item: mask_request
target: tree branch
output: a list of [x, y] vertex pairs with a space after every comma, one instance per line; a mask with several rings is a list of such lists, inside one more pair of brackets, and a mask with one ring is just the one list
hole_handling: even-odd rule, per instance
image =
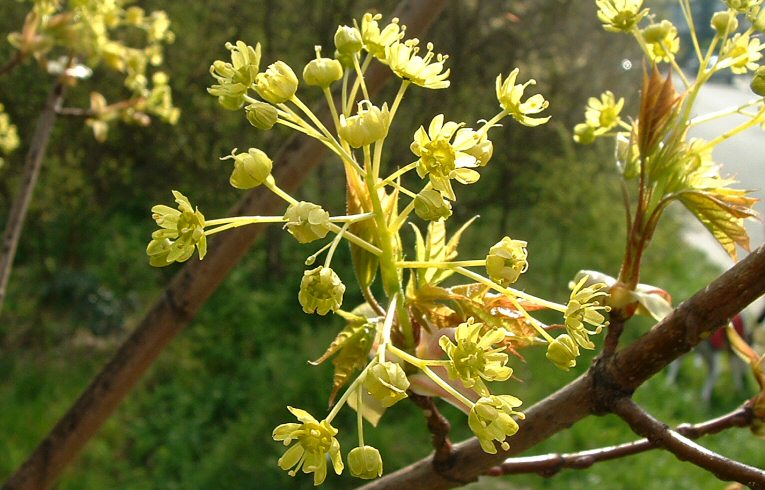
[[502, 463], [508, 456], [521, 453], [591, 414], [608, 412], [608, 407], [604, 400], [629, 394], [673, 360], [688, 351], [700, 341], [701, 336], [714, 330], [765, 292], [765, 247], [761, 246], [702, 290], [680, 305], [665, 319], [634, 342], [609, 358], [595, 363], [587, 373], [524, 411], [526, 419], [518, 422], [521, 430], [509, 440], [511, 446], [509, 451], [491, 455], [483, 452], [475, 437], [454, 446], [454, 464], [446, 473], [434, 471], [431, 456], [365, 485], [364, 489], [416, 489], [429, 490], [455, 488], [462, 481], [473, 481], [493, 467]]
[[[204, 261], [192, 260], [186, 263], [130, 336], [123, 343], [109, 362], [93, 380], [78, 399], [29, 457], [3, 485], [4, 490], [48, 489], [133, 388], [171, 340], [187, 326], [230, 271], [245, 254], [264, 228], [255, 226], [239, 228], [213, 240]], [[323, 159], [326, 148], [316, 140], [296, 136], [286, 141], [273, 160], [281, 163], [274, 170], [274, 177], [281, 187], [288, 192], [294, 191]], [[446, 0], [403, 0], [394, 13], [407, 27], [407, 33], [416, 36], [424, 33], [446, 4]], [[283, 212], [283, 201], [260, 187], [247, 194], [231, 211], [231, 215], [272, 214]], [[378, 92], [391, 73], [389, 68], [378, 64], [370, 68], [365, 79], [370, 92]], [[330, 117], [328, 113], [323, 117], [327, 122]]]
[[[641, 453], [659, 447], [654, 443], [645, 438], [617, 445], [571, 453], [558, 453], [527, 457], [509, 458], [500, 465], [489, 470], [486, 475], [493, 476], [501, 476], [513, 474], [536, 473], [544, 477], [550, 477], [565, 469], [586, 469], [596, 463], [617, 459]], [[723, 416], [697, 424], [681, 424], [673, 431], [691, 439], [696, 439], [706, 435], [717, 433], [730, 428], [748, 427], [751, 423], [754, 416], [751, 407], [747, 404]]]
[[730, 481], [736, 481], [752, 488], [765, 488], [765, 471], [730, 459], [701, 446], [690, 439], [673, 430], [652, 416], [630, 398], [624, 397], [613, 403], [613, 411], [625, 421], [637, 433], [647, 438], [653, 445], [663, 448], [672, 453], [680, 460], [692, 463], [708, 471], [721, 480]]
[[14, 54], [5, 64], [0, 67], [0, 76], [7, 74], [25, 59], [25, 55], [18, 49]]

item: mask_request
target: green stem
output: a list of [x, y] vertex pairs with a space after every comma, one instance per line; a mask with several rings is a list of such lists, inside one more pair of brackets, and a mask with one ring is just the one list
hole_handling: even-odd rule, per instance
[[362, 413], [363, 401], [363, 390], [361, 386], [357, 391], [357, 405], [356, 409], [357, 417], [357, 429], [358, 435], [359, 447], [364, 447], [363, 426], [363, 417]]
[[381, 256], [384, 251], [354, 234], [348, 231], [343, 232], [341, 227], [338, 226], [333, 223], [330, 223], [329, 228], [332, 232], [340, 234], [342, 231], [343, 237], [352, 243], [369, 252], [376, 256]]
[[393, 120], [396, 113], [405, 93], [411, 82], [407, 80], [402, 80], [401, 85], [395, 97], [389, 112], [389, 116], [391, 121]]
[[291, 205], [299, 204], [297, 200], [281, 189], [276, 185], [275, 181], [271, 175], [266, 180], [264, 184], [268, 188], [278, 196], [284, 200]]
[[418, 162], [415, 161], [400, 168], [394, 172], [382, 181], [380, 185], [390, 185], [398, 179], [399, 177], [416, 168]]
[[333, 420], [347, 401], [350, 396], [363, 382], [369, 369], [378, 362], [374, 358], [370, 362], [346, 390], [344, 393], [334, 406], [325, 419], [329, 424]]
[[762, 108], [754, 118], [726, 132], [703, 145], [698, 151], [701, 152], [713, 148], [724, 141], [762, 122], [763, 115], [765, 115], [765, 108]]
[[330, 248], [325, 259], [324, 268], [330, 268], [332, 258], [337, 247], [337, 246], [343, 237], [351, 223], [350, 221], [345, 223], [341, 229], [332, 241]]

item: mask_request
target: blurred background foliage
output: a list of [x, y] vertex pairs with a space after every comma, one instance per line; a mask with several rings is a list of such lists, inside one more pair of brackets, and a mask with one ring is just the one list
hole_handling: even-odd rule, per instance
[[[330, 54], [335, 27], [374, 9], [389, 18], [396, 2], [291, 0], [288, 7], [276, 0], [199, 2], [146, 0], [141, 7], [167, 10], [178, 38], [165, 54], [175, 101], [183, 113], [177, 126], [115, 126], [104, 144], [97, 143], [81, 119], [58, 120], [21, 243], [0, 328], [0, 481], [7, 477], [62, 414], [140, 318], [178, 268], [150, 269], [144, 249], [154, 225], [148, 214], [152, 204], [172, 202], [170, 189], [182, 190], [210, 218], [222, 216], [241, 196], [228, 185], [229, 163], [218, 160], [235, 148], [258, 147], [273, 155], [288, 133], [284, 131], [258, 132], [247, 123], [242, 112], [225, 112], [206, 91], [211, 61], [226, 57], [225, 41], [262, 42], [265, 64], [282, 58], [298, 71], [313, 55], [313, 45], [321, 43]], [[563, 302], [570, 278], [580, 269], [596, 269], [616, 276], [623, 251], [624, 221], [619, 187], [610, 146], [574, 147], [569, 129], [582, 120], [587, 98], [609, 88], [635, 108], [641, 71], [639, 53], [629, 38], [604, 32], [596, 19], [594, 2], [574, 0], [452, 0], [427, 37], [450, 58], [452, 87], [444, 91], [411, 90], [394, 128], [386, 160], [396, 166], [414, 160], [408, 148], [414, 130], [437, 114], [470, 124], [495, 114], [494, 77], [519, 66], [522, 79], [533, 77], [550, 104], [551, 123], [534, 129], [513, 125], [492, 131], [496, 155], [476, 185], [457, 189], [456, 224], [480, 213], [481, 217], [462, 241], [462, 258], [481, 257], [503, 234], [529, 241], [530, 268], [519, 287]], [[60, 489], [309, 488], [311, 478], [292, 479], [275, 465], [283, 449], [271, 440], [272, 427], [288, 419], [287, 403], [323, 414], [331, 383], [331, 366], [311, 367], [305, 361], [319, 356], [341, 325], [340, 319], [303, 315], [297, 301], [297, 288], [308, 253], [274, 226], [229, 277], [190, 326], [173, 344], [62, 479]], [[665, 454], [650, 454], [544, 480], [536, 475], [479, 482], [485, 488], [557, 487], [589, 488], [594, 484], [638, 489], [658, 480], [670, 487], [719, 488], [714, 478]], [[677, 246], [682, 221], [670, 212], [645, 262], [643, 280], [666, 288], [678, 303], [719, 273], [694, 249]], [[659, 378], [638, 393], [638, 398], [668, 422], [697, 421], [735, 405], [741, 398], [723, 388], [710, 408], [701, 407], [696, 393], [704, 374], [686, 363], [681, 374], [682, 388], [666, 388]], [[367, 431], [369, 442], [381, 449], [387, 473], [429, 453], [429, 438], [420, 411], [412, 404], [401, 404], [387, 414], [380, 429]], [[0, 80], [0, 97], [26, 144], [52, 81], [30, 62]], [[576, 376], [554, 370], [540, 352], [528, 352], [508, 389], [529, 405]], [[632, 439], [619, 420], [590, 418], [533, 451], [572, 451]], [[302, 187], [299, 198], [323, 203], [336, 212], [343, 210], [341, 166], [329, 159]], [[7, 210], [18, 182], [24, 146], [0, 169], [0, 209]], [[96, 77], [71, 90], [67, 106], [86, 107], [91, 87], [106, 94], [121, 81]], [[27, 3], [5, 1], [0, 33], [19, 29]], [[756, 442], [731, 444], [742, 434], [715, 435], [713, 448], [724, 447], [752, 457]], [[457, 441], [469, 436], [464, 416], [445, 406]], [[360, 483], [347, 476], [328, 478], [329, 488], [345, 488]], [[651, 324], [632, 322], [628, 335], [637, 336]], [[355, 418], [346, 410], [337, 423], [351, 429]], [[344, 448], [352, 447], [354, 430], [347, 430], [340, 441]], [[360, 295], [349, 286], [345, 305], [360, 301]], [[11, 57], [10, 46], [0, 42], [0, 61]], [[319, 101], [320, 91], [303, 90], [303, 96]], [[337, 270], [350, 284], [352, 271]]]

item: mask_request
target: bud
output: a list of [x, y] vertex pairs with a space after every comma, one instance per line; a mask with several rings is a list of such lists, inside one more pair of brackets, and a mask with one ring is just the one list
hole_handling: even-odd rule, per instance
[[414, 200], [414, 205], [415, 213], [422, 219], [428, 221], [437, 221], [441, 219], [445, 219], [452, 215], [451, 204], [443, 198], [440, 192], [433, 189], [426, 189], [417, 194]]
[[561, 334], [548, 345], [546, 356], [555, 366], [562, 370], [567, 371], [572, 367], [576, 367], [576, 360], [579, 355], [579, 348], [575, 341], [567, 334]]
[[721, 36], [726, 33], [730, 34], [736, 31], [738, 27], [738, 21], [735, 13], [728, 11], [721, 11], [714, 13], [711, 19], [711, 27]]
[[139, 7], [135, 6], [131, 6], [125, 10], [125, 21], [127, 24], [137, 26], [143, 23], [145, 13], [143, 9]]
[[579, 123], [574, 128], [574, 141], [580, 144], [590, 144], [594, 142], [596, 137], [595, 132], [595, 128], [585, 123]]
[[380, 109], [367, 100], [364, 100], [358, 103], [358, 114], [347, 118], [343, 115], [340, 116], [340, 126], [338, 130], [339, 135], [345, 140], [354, 148], [359, 148], [373, 143], [386, 137], [387, 136], [389, 121], [389, 114], [387, 103]]
[[320, 47], [316, 47], [317, 58], [309, 62], [305, 67], [303, 73], [303, 78], [308, 85], [326, 88], [334, 82], [341, 79], [343, 75], [343, 71], [342, 64], [337, 59], [324, 58], [320, 57]]
[[299, 243], [308, 243], [325, 237], [329, 231], [330, 219], [329, 214], [321, 206], [308, 202], [303, 201], [290, 205], [284, 216], [287, 221], [286, 227], [289, 233], [293, 235]]
[[752, 18], [752, 27], [756, 30], [760, 32], [765, 32], [765, 9], [761, 9], [756, 17]]
[[264, 183], [271, 173], [272, 167], [272, 161], [263, 151], [254, 148], [250, 148], [247, 153], [241, 153], [234, 156], [234, 169], [230, 178], [230, 184], [237, 189], [250, 189], [258, 186]]
[[518, 240], [514, 240], [506, 236], [499, 242], [490, 248], [489, 253], [486, 259], [486, 269], [488, 274], [491, 279], [503, 285], [507, 285], [516, 282], [521, 273], [525, 272], [528, 267], [526, 246], [527, 242]]
[[387, 361], [373, 365], [367, 374], [364, 382], [364, 386], [371, 396], [378, 400], [385, 407], [390, 407], [400, 400], [407, 397], [406, 392], [410, 384], [406, 375], [400, 365], [393, 362]]
[[277, 108], [265, 102], [257, 101], [245, 107], [247, 120], [255, 127], [262, 130], [270, 130], [276, 122], [278, 118]]
[[366, 446], [356, 447], [350, 451], [347, 458], [351, 475], [358, 478], [365, 479], [374, 479], [380, 477], [383, 472], [383, 463], [379, 452], [375, 447], [364, 445]]
[[337, 51], [345, 55], [358, 53], [362, 48], [362, 39], [361, 34], [357, 28], [348, 26], [339, 26], [334, 36], [334, 41]]
[[756, 94], [760, 96], [765, 96], [765, 66], [763, 66], [758, 68], [755, 72], [754, 76], [750, 85], [752, 91]]
[[255, 83], [257, 92], [265, 101], [275, 104], [283, 103], [290, 99], [296, 92], [298, 85], [298, 80], [295, 74], [287, 64], [281, 61], [277, 61], [269, 66], [266, 71], [257, 75]]
[[331, 311], [333, 312], [340, 308], [345, 290], [345, 286], [337, 275], [331, 268], [320, 266], [319, 267], [305, 272], [301, 282], [298, 298], [304, 312], [309, 314], [315, 312], [320, 315], [324, 315]]
[[480, 141], [475, 145], [463, 151], [468, 154], [476, 158], [476, 162], [478, 166], [482, 167], [486, 166], [493, 155], [493, 143], [487, 139], [485, 132]]
[[664, 20], [658, 23], [651, 24], [641, 31], [646, 42], [650, 44], [659, 43], [665, 40], [670, 33], [673, 26], [671, 22], [666, 20]]

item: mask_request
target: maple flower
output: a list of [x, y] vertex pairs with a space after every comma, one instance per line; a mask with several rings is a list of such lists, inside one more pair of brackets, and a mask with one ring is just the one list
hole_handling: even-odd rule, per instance
[[330, 214], [317, 204], [302, 201], [290, 205], [285, 213], [284, 217], [287, 221], [285, 227], [289, 233], [293, 235], [298, 242], [303, 243], [308, 243], [325, 237], [329, 231], [330, 225]]
[[480, 134], [468, 128], [459, 128], [463, 125], [451, 121], [444, 123], [444, 114], [439, 114], [433, 118], [427, 131], [421, 126], [416, 132], [410, 148], [414, 154], [420, 157], [417, 161], [416, 169], [419, 176], [423, 179], [427, 174], [434, 189], [441, 192], [447, 198], [452, 200], [456, 198], [450, 180], [454, 179], [463, 184], [468, 184], [476, 182], [480, 176], [477, 172], [469, 168], [478, 166], [478, 159], [466, 152], [481, 141]]
[[439, 345], [449, 358], [451, 362], [446, 366], [450, 377], [454, 379], [460, 379], [466, 388], [472, 388], [482, 395], [488, 395], [489, 391], [481, 378], [488, 381], [505, 381], [512, 375], [513, 370], [507, 366], [508, 356], [504, 351], [505, 345], [494, 348], [493, 344], [501, 343], [508, 333], [503, 329], [489, 329], [484, 333], [480, 332], [484, 329], [484, 323], [475, 323], [471, 317], [467, 322], [459, 324], [455, 332], [456, 345], [445, 335], [439, 339]]
[[399, 364], [387, 361], [373, 365], [367, 374], [364, 382], [364, 386], [371, 396], [378, 400], [385, 407], [390, 407], [400, 400], [407, 397], [406, 391], [409, 387], [409, 381], [405, 373]]
[[178, 191], [172, 191], [178, 206], [177, 210], [165, 205], [157, 205], [152, 208], [152, 217], [160, 228], [152, 233], [152, 239], [148, 245], [146, 251], [149, 256], [151, 265], [157, 267], [166, 266], [174, 262], [182, 262], [187, 260], [193, 253], [195, 246], [198, 251], [200, 259], [204, 258], [207, 249], [206, 238], [204, 232], [205, 220], [203, 214], [197, 209], [192, 207], [188, 199]]
[[444, 71], [444, 62], [448, 59], [447, 55], [433, 53], [433, 43], [427, 43], [427, 52], [424, 57], [419, 55], [419, 40], [415, 38], [401, 42], [397, 40], [385, 48], [385, 60], [393, 72], [401, 78], [421, 87], [432, 89], [440, 89], [449, 87], [450, 83], [447, 79], [450, 72], [449, 68]]
[[571, 368], [576, 366], [576, 360], [580, 353], [577, 343], [567, 334], [561, 334], [548, 345], [546, 356], [555, 366], [562, 370], [567, 371]]
[[643, 0], [596, 0], [596, 5], [598, 8], [598, 17], [601, 21], [605, 30], [612, 32], [630, 32], [648, 13], [648, 9], [641, 10]]
[[336, 474], [341, 474], [344, 467], [340, 453], [340, 445], [335, 437], [338, 432], [327, 420], [318, 421], [306, 411], [288, 406], [288, 409], [301, 423], [287, 423], [277, 426], [274, 430], [272, 436], [274, 440], [283, 442], [286, 447], [295, 442], [282, 456], [278, 461], [280, 467], [294, 477], [301, 468], [304, 473], [314, 473], [314, 485], [320, 485], [325, 480], [327, 472], [327, 456], [328, 454]]
[[521, 400], [511, 395], [491, 395], [482, 397], [475, 403], [470, 412], [468, 418], [469, 427], [479, 440], [480, 445], [485, 452], [491, 454], [496, 454], [497, 450], [493, 441], [499, 441], [503, 450], [509, 450], [509, 444], [505, 441], [506, 437], [514, 435], [520, 427], [513, 416], [524, 419], [523, 414], [512, 409], [521, 405]]
[[619, 124], [620, 120], [619, 115], [624, 105], [624, 99], [620, 97], [617, 101], [612, 91], [607, 91], [600, 95], [600, 99], [593, 97], [589, 97], [585, 113], [585, 118], [586, 124], [598, 130], [599, 134], [607, 131]]
[[533, 127], [546, 123], [550, 118], [549, 116], [540, 118], [528, 116], [531, 114], [537, 114], [547, 108], [549, 104], [541, 94], [534, 95], [521, 102], [521, 98], [526, 87], [530, 85], [535, 85], [536, 81], [533, 78], [522, 84], [514, 84], [520, 70], [516, 67], [503, 82], [501, 73], [496, 80], [496, 95], [501, 107], [505, 110], [517, 121], [526, 126]]
[[[564, 316], [567, 333], [583, 348], [593, 350], [595, 346], [588, 336], [598, 334], [608, 323], [601, 311], [609, 311], [609, 307], [602, 305], [607, 295], [605, 283], [597, 283], [587, 287], [583, 287], [589, 278], [586, 274], [573, 287]], [[588, 330], [584, 324], [595, 326], [595, 330]]]
[[382, 18], [382, 14], [377, 14], [365, 13], [362, 19], [360, 31], [365, 49], [373, 56], [384, 61], [386, 54], [386, 48], [394, 42], [400, 39], [403, 34], [404, 28], [398, 25], [398, 18], [393, 18], [390, 23], [381, 30], [379, 26], [378, 21]]
[[390, 122], [390, 115], [387, 103], [383, 104], [382, 108], [379, 108], [367, 100], [363, 100], [358, 103], [357, 114], [346, 118], [343, 114], [340, 115], [338, 132], [340, 137], [347, 142], [354, 148], [359, 148], [383, 139], [387, 136]]
[[337, 274], [329, 267], [320, 266], [311, 270], [305, 271], [300, 286], [299, 297], [299, 301], [305, 312], [310, 314], [315, 312], [321, 315], [325, 315], [330, 311], [335, 312], [341, 306], [345, 290], [345, 286], [342, 282]]
[[506, 236], [502, 240], [491, 247], [486, 259], [486, 269], [490, 278], [502, 285], [507, 285], [516, 282], [520, 275], [527, 270], [528, 266], [527, 258], [528, 254], [526, 247], [528, 242], [518, 240], [514, 240]]
[[646, 41], [649, 55], [654, 62], [670, 62], [679, 51], [680, 43], [677, 33], [677, 29], [670, 21], [664, 20], [662, 22], [650, 25], [642, 31], [644, 37]]
[[347, 458], [350, 471], [353, 476], [363, 479], [374, 479], [380, 477], [383, 472], [383, 464], [382, 459], [378, 450], [372, 446], [364, 445], [353, 449], [349, 452]]
[[719, 65], [722, 68], [729, 67], [734, 74], [741, 74], [755, 70], [760, 66], [757, 62], [762, 58], [761, 50], [765, 48], [758, 38], [752, 38], [747, 34], [737, 34], [727, 42], [723, 51], [724, 55]]

